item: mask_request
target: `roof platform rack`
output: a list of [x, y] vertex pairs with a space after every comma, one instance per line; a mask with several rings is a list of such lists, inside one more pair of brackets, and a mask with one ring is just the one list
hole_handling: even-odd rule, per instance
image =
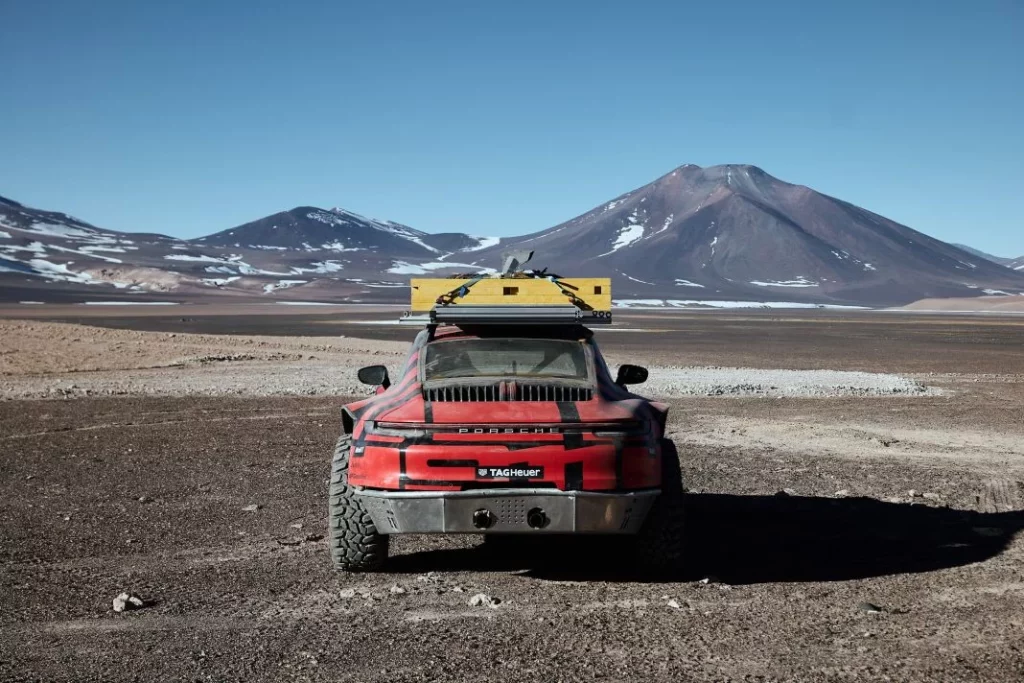
[[562, 278], [545, 270], [523, 270], [523, 266], [532, 258], [533, 251], [514, 251], [504, 254], [504, 272], [455, 275], [445, 278], [411, 278], [410, 310], [398, 321], [404, 324], [429, 325], [445, 324], [462, 325], [497, 324], [586, 325], [611, 323], [611, 278]]
[[426, 312], [407, 311], [400, 319], [400, 324], [429, 325], [445, 324], [456, 325], [587, 325], [611, 323], [611, 315], [609, 311], [582, 310], [572, 305], [539, 305], [535, 306], [526, 304], [486, 305], [460, 304], [446, 307], [438, 307]]

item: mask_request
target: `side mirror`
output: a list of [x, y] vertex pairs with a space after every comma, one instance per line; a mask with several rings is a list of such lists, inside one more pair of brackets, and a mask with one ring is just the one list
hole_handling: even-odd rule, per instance
[[623, 387], [630, 384], [640, 384], [644, 382], [648, 379], [648, 370], [641, 366], [629, 364], [623, 364], [618, 369], [615, 384]]
[[359, 381], [364, 384], [375, 386], [383, 386], [385, 389], [390, 386], [390, 382], [387, 368], [382, 365], [373, 365], [359, 369], [357, 375]]

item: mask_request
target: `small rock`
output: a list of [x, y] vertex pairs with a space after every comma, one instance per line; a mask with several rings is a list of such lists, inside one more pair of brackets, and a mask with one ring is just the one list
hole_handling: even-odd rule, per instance
[[849, 491], [845, 489], [841, 489], [843, 490], [836, 491], [834, 494], [835, 497], [842, 498], [849, 496]]
[[142, 495], [144, 496], [141, 496], [137, 499], [139, 503], [143, 504], [147, 504], [151, 502], [152, 502], [152, 498]]
[[34, 479], [34, 475], [29, 474], [31, 475], [26, 475], [25, 480], [28, 481]]
[[423, 582], [435, 582], [439, 580], [438, 574], [434, 571], [430, 571], [423, 575], [418, 576], [416, 580]]
[[242, 508], [243, 511], [250, 512], [255, 512], [261, 509], [263, 507], [258, 504], [251, 504]]
[[318, 542], [324, 539], [324, 534], [309, 534], [304, 537], [305, 542]]
[[680, 609], [681, 607], [680, 603], [676, 600], [675, 599], [671, 599], [666, 602], [668, 607], [676, 609]]
[[777, 496], [783, 497], [794, 496], [798, 494], [794, 489], [790, 488], [785, 488], [774, 494]]
[[405, 588], [397, 585], [393, 585], [390, 589], [390, 593], [398, 595], [404, 594], [407, 592]]
[[926, 492], [922, 494], [923, 498], [930, 500], [939, 500], [942, 498], [939, 494], [932, 492]]
[[356, 590], [353, 588], [347, 588], [339, 590], [339, 597], [342, 599], [349, 599], [354, 598], [356, 594]]
[[468, 604], [472, 607], [479, 607], [484, 606], [495, 609], [501, 604], [501, 599], [495, 598], [483, 593], [478, 593], [470, 598]]
[[699, 580], [698, 583], [703, 585], [707, 585], [718, 582], [718, 578], [714, 576], [709, 576]]
[[303, 524], [299, 523], [294, 523], [289, 525], [289, 527], [295, 529], [300, 530], [303, 528]]
[[908, 496], [912, 498], [921, 496], [919, 492], [913, 489], [912, 489], [908, 491]]
[[455, 586], [450, 589], [454, 592], [460, 593], [464, 593], [464, 588], [460, 586]]
[[145, 602], [141, 597], [134, 593], [128, 592], [123, 592], [113, 599], [112, 606], [114, 611], [118, 613], [139, 609], [145, 606]]
[[881, 607], [869, 602], [862, 602], [858, 604], [858, 609], [866, 613], [880, 613], [883, 611]]

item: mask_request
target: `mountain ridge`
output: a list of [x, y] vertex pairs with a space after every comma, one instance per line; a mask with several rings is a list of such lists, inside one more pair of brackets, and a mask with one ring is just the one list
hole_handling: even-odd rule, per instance
[[655, 301], [665, 305], [700, 305], [707, 301], [791, 301], [823, 305], [893, 305], [928, 297], [975, 296], [986, 291], [1016, 293], [1024, 291], [1024, 275], [843, 200], [776, 178], [754, 164], [729, 164], [707, 167], [685, 164], [547, 230], [503, 238], [424, 232], [400, 223], [369, 218], [339, 207], [300, 206], [188, 241], [161, 235], [107, 231], [62, 214], [25, 207], [8, 199], [0, 204], [0, 274], [5, 282], [18, 279], [21, 287], [35, 278], [45, 281], [50, 292], [69, 287], [92, 295], [105, 285], [130, 296], [156, 291], [188, 297], [216, 294], [262, 299], [304, 297], [342, 301], [400, 301], [409, 276], [493, 269], [506, 249], [532, 249], [537, 253], [532, 264], [567, 276], [606, 273], [613, 278], [617, 301]]

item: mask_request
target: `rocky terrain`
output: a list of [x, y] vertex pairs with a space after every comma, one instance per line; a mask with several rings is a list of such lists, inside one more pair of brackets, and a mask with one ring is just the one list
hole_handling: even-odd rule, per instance
[[[502, 549], [473, 536], [396, 538], [382, 574], [332, 574], [324, 541], [328, 463], [344, 398], [327, 389], [302, 396], [307, 380], [334, 365], [348, 370], [328, 377], [342, 393], [365, 358], [395, 364], [409, 331], [373, 321], [382, 314], [230, 313], [202, 317], [193, 306], [184, 314], [87, 311], [90, 325], [10, 320], [0, 323], [0, 386], [44, 388], [51, 380], [98, 388], [150, 372], [122, 396], [95, 396], [74, 390], [48, 398], [0, 400], [0, 680], [442, 681], [1009, 681], [1024, 678], [1024, 360], [1020, 318], [936, 317], [881, 313], [724, 313], [629, 311], [599, 338], [609, 355], [654, 366], [678, 365], [683, 377], [655, 376], [644, 389], [671, 404], [669, 433], [677, 445], [688, 495], [687, 564], [672, 576], [639, 575], [616, 545], [600, 539], [533, 543]], [[830, 387], [897, 387], [903, 392], [789, 392], [826, 381]], [[700, 393], [689, 368], [737, 391]], [[244, 376], [255, 389], [232, 395]], [[246, 335], [210, 334], [217, 330], [248, 330]]]
[[[49, 322], [0, 320], [0, 399], [128, 395], [171, 396], [200, 395], [229, 396], [313, 395], [350, 396], [368, 393], [354, 378], [357, 368], [373, 363], [399, 366], [409, 345], [396, 341], [371, 341], [359, 338], [206, 335], [119, 330]], [[844, 371], [706, 367], [651, 366], [647, 390], [661, 397], [720, 396], [830, 397], [835, 396], [927, 396], [940, 392], [917, 381], [891, 374]], [[611, 353], [607, 359], [614, 365], [626, 361]]]
[[615, 302], [620, 306], [733, 307], [764, 303], [778, 307], [899, 305], [925, 298], [1016, 296], [1024, 292], [1024, 263], [995, 263], [990, 256], [950, 245], [854, 205], [778, 179], [752, 165], [729, 165], [704, 168], [686, 164], [642, 187], [608, 201], [565, 223], [524, 236], [499, 238], [456, 233], [430, 234], [390, 221], [367, 218], [341, 208], [298, 207], [194, 240], [103, 230], [64, 214], [34, 209], [0, 197], [0, 301], [170, 300], [185, 301], [228, 296], [240, 301], [270, 300], [380, 303], [403, 301], [410, 276], [494, 272], [507, 248], [535, 250], [533, 265], [566, 276], [605, 274], [613, 278]]

